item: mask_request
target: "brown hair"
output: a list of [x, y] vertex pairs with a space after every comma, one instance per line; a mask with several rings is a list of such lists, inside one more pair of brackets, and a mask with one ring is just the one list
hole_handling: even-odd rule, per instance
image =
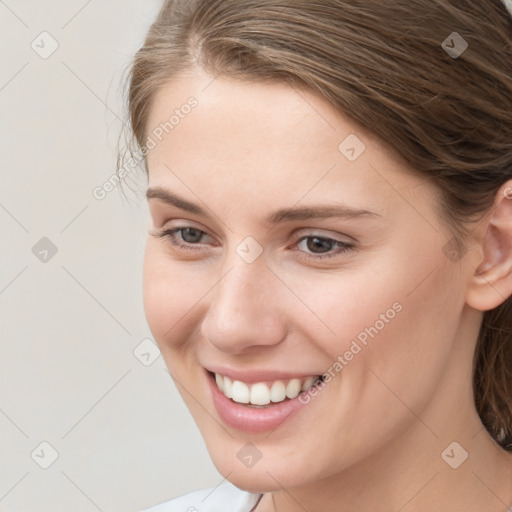
[[[246, 80], [284, 81], [317, 92], [339, 110], [388, 142], [418, 172], [431, 178], [438, 186], [442, 199], [443, 218], [452, 233], [456, 248], [463, 250], [468, 220], [490, 210], [500, 186], [512, 177], [512, 19], [499, 0], [409, 0], [405, 2], [368, 0], [167, 0], [134, 59], [129, 84], [129, 106], [132, 130], [139, 149], [145, 145], [148, 114], [157, 90], [185, 69], [198, 65], [215, 76], [222, 74]], [[499, 307], [484, 313], [474, 359], [474, 391], [476, 407], [483, 423], [495, 440], [505, 449], [512, 451], [512, 300], [509, 296]], [[468, 47], [461, 56], [450, 56], [441, 44], [446, 40], [451, 47], [455, 31], [467, 42]]]

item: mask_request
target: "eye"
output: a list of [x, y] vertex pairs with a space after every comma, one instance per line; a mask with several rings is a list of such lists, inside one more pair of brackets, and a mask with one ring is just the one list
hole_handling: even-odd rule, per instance
[[[294, 252], [295, 250], [301, 258], [317, 261], [335, 257], [354, 250], [353, 244], [325, 236], [315, 235], [301, 236], [295, 244]], [[209, 250], [204, 245], [216, 245], [214, 240], [204, 231], [192, 226], [182, 226], [154, 234], [154, 236], [164, 239], [179, 250], [192, 251], [199, 253]]]
[[174, 246], [180, 249], [185, 250], [195, 251], [199, 252], [203, 250], [201, 245], [208, 242], [209, 235], [205, 232], [195, 227], [188, 226], [186, 227], [180, 227], [173, 229], [166, 230], [155, 235], [156, 237], [164, 239], [169, 242]]
[[314, 235], [308, 235], [310, 236], [305, 236], [299, 239], [297, 243], [297, 249], [305, 255], [304, 257], [312, 259], [319, 259], [330, 258], [350, 251], [354, 249], [354, 245], [347, 242], [340, 241], [332, 238]]
[[187, 243], [195, 244], [199, 243], [206, 234], [202, 231], [198, 229], [194, 228], [180, 228], [176, 230], [176, 233], [181, 233], [181, 239]]

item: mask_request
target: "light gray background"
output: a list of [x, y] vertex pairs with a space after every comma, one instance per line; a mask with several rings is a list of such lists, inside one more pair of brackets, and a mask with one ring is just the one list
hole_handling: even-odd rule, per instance
[[[118, 137], [126, 115], [121, 95], [122, 75], [160, 6], [161, 0], [0, 0], [0, 117], [0, 231], [1, 235], [0, 288], [0, 511], [135, 511], [197, 488], [218, 484], [222, 479], [212, 465], [198, 431], [169, 377], [161, 357], [144, 355], [152, 345], [137, 346], [151, 335], [144, 318], [141, 284], [142, 262], [148, 219], [145, 202], [130, 192], [126, 200], [117, 188], [101, 201], [93, 197], [94, 188], [102, 185], [115, 172]], [[59, 249], [53, 257], [42, 247], [32, 248], [45, 236]], [[46, 59], [31, 47], [33, 41], [39, 53], [50, 51], [53, 38], [60, 47]], [[52, 449], [41, 442], [49, 443], [59, 456], [46, 470], [41, 467], [52, 461]], [[136, 182], [142, 189], [146, 178], [139, 172]]]

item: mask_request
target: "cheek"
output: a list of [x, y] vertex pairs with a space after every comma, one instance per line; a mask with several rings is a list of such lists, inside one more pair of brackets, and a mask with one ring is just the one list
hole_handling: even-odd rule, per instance
[[[333, 377], [325, 392], [336, 407], [317, 408], [317, 419], [323, 430], [323, 436], [340, 441], [334, 451], [337, 455], [332, 458], [332, 447], [324, 460], [332, 470], [340, 461], [355, 460], [382, 445], [403, 427], [417, 421], [413, 411], [419, 414], [436, 395], [437, 386], [449, 362], [464, 301], [459, 293], [459, 283], [452, 266], [439, 259], [437, 269], [424, 279], [437, 266], [433, 258], [428, 265], [409, 265], [394, 258], [395, 264], [383, 261], [381, 268], [373, 264], [371, 274], [354, 272], [353, 277], [346, 275], [325, 280], [320, 287], [306, 287], [304, 279], [294, 282], [295, 290], [335, 333], [325, 336], [326, 330], [314, 332], [304, 319], [301, 326], [308, 331], [308, 338], [329, 355]], [[339, 355], [343, 358], [343, 368], [334, 365]], [[346, 439], [352, 440], [347, 448]]]
[[390, 323], [382, 337], [383, 343], [378, 347], [378, 365], [385, 377], [394, 378], [401, 371], [415, 382], [423, 378], [423, 388], [435, 383], [448, 360], [453, 347], [457, 329], [459, 325], [461, 312], [464, 302], [458, 294], [459, 284], [452, 268], [441, 260], [437, 268], [428, 275], [432, 268], [420, 268], [411, 274], [394, 293], [403, 306], [403, 311]]
[[[378, 259], [360, 269], [335, 277], [327, 276], [314, 287], [307, 288], [297, 279], [295, 286], [298, 294], [302, 295], [330, 329], [332, 335], [320, 341], [331, 356], [336, 357], [354, 346], [353, 354], [357, 352], [357, 358], [347, 354], [348, 358], [368, 360], [368, 364], [392, 363], [391, 368], [401, 364], [406, 370], [409, 358], [421, 359], [440, 351], [446, 355], [454, 338], [464, 303], [464, 297], [460, 294], [461, 284], [452, 264], [432, 251], [423, 262], [417, 254], [412, 265], [409, 257], [400, 259], [400, 254], [381, 254]], [[360, 347], [360, 352], [353, 342]]]
[[[417, 254], [413, 266], [409, 258], [401, 257], [395, 252], [388, 257], [381, 255], [364, 269], [350, 270], [338, 275], [318, 275], [313, 279], [298, 275], [287, 282], [315, 315], [311, 314], [297, 306], [301, 314], [295, 320], [333, 364], [342, 357], [344, 379], [359, 384], [355, 397], [360, 400], [365, 385], [373, 379], [372, 371], [388, 383], [417, 400], [416, 392], [427, 391], [426, 385], [435, 385], [449, 358], [464, 302], [459, 292], [460, 283], [451, 263], [431, 250], [429, 258], [423, 262]], [[407, 382], [418, 382], [418, 386], [408, 386]], [[332, 372], [340, 374], [340, 364]], [[322, 325], [315, 317], [322, 319]]]
[[194, 313], [196, 307], [207, 291], [207, 284], [204, 280], [199, 278], [200, 273], [194, 272], [190, 265], [172, 261], [155, 241], [148, 240], [144, 259], [143, 282], [144, 308], [147, 321], [155, 340], [161, 349], [177, 347], [181, 340], [186, 339], [185, 332], [193, 328]]
[[339, 421], [352, 436], [372, 435], [371, 428], [364, 434], [365, 425], [373, 425], [376, 418], [383, 418], [383, 431], [393, 431], [397, 424], [414, 419], [408, 408], [419, 412], [434, 398], [437, 386], [447, 368], [453, 348], [463, 303], [455, 273], [449, 265], [440, 261], [437, 269], [424, 279], [435, 266], [435, 262], [427, 267], [403, 266], [395, 272], [382, 273], [367, 283], [364, 293], [360, 288], [347, 289], [347, 293], [352, 293], [353, 300], [342, 300], [336, 316], [333, 305], [327, 321], [341, 334], [337, 346], [329, 346], [331, 355], [342, 355], [347, 362], [339, 382], [340, 402], [345, 404], [344, 410], [353, 410], [354, 424], [345, 416], [340, 416]]

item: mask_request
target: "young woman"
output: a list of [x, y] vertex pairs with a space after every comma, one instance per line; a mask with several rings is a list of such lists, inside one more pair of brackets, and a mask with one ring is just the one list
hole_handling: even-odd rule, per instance
[[170, 0], [164, 4], [132, 66], [129, 105], [137, 153], [146, 165], [151, 219], [144, 270], [145, 308], [148, 322], [169, 369], [203, 436], [214, 463], [227, 482], [216, 489], [198, 491], [155, 507], [151, 511], [363, 512], [390, 511], [507, 512], [512, 502], [512, 18], [501, 0], [412, 0], [405, 2], [374, 0]]

